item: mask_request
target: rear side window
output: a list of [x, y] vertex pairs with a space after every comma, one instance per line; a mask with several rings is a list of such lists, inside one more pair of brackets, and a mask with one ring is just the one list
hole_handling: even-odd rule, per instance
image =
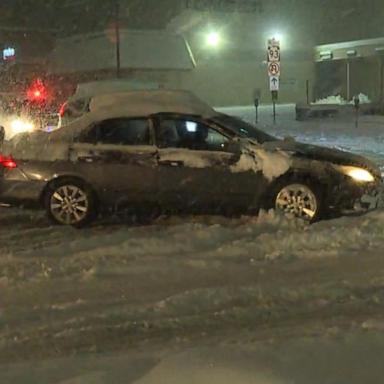
[[103, 121], [92, 128], [80, 141], [85, 142], [122, 145], [150, 145], [151, 142], [150, 137], [150, 130], [149, 121], [146, 119], [132, 119], [121, 118], [117, 119], [111, 119]]

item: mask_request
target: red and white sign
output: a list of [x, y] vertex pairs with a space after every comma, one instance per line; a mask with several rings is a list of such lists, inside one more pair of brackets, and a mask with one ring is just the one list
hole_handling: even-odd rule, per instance
[[281, 72], [280, 67], [280, 63], [278, 62], [270, 62], [272, 63], [268, 63], [268, 73], [270, 77], [279, 77]]
[[280, 63], [281, 57], [280, 42], [275, 39], [269, 39], [268, 42], [267, 52], [268, 58], [268, 71], [270, 87], [271, 91], [275, 92], [279, 90], [280, 77], [281, 73], [281, 68]]

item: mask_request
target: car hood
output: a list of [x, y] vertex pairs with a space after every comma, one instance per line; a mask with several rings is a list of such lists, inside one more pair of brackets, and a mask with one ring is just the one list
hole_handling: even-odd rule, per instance
[[368, 169], [378, 177], [382, 176], [380, 170], [374, 163], [362, 156], [336, 149], [301, 143], [291, 140], [282, 140], [280, 141], [268, 142], [263, 145], [264, 148], [270, 150], [280, 150], [291, 153], [294, 156], [304, 158], [311, 160], [323, 161], [340, 165], [344, 165], [359, 166]]

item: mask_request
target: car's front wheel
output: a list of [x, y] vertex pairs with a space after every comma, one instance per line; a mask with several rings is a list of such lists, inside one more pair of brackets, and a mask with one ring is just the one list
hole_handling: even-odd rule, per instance
[[82, 182], [78, 180], [65, 179], [54, 183], [49, 187], [45, 197], [45, 205], [48, 216], [53, 222], [58, 224], [79, 227], [89, 223], [94, 218], [96, 213], [94, 196], [90, 188], [88, 187]]
[[322, 203], [321, 194], [318, 187], [313, 184], [314, 183], [298, 181], [287, 181], [278, 183], [268, 195], [264, 208], [271, 209], [275, 209], [289, 216], [299, 218], [309, 222], [313, 222], [319, 220], [322, 212]]

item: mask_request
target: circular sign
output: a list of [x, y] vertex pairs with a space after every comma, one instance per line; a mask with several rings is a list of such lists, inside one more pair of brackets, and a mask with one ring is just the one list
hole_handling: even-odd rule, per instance
[[280, 64], [275, 62], [272, 62], [268, 64], [268, 72], [270, 76], [280, 76]]

